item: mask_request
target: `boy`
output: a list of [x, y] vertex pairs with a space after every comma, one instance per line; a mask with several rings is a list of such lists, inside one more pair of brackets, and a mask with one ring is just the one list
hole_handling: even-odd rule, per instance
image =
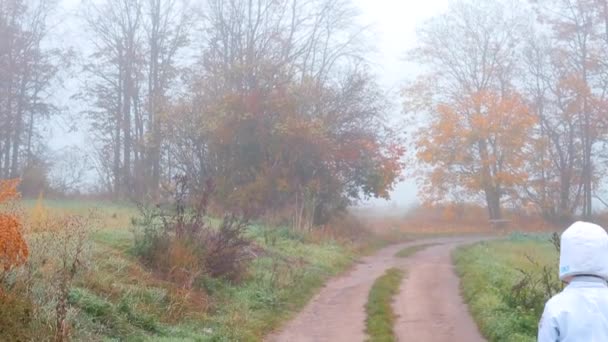
[[561, 235], [560, 267], [559, 271], [560, 279], [568, 284], [566, 288], [547, 302], [539, 325], [538, 342], [608, 342], [608, 235], [602, 227], [594, 224], [583, 222], [576, 222]]

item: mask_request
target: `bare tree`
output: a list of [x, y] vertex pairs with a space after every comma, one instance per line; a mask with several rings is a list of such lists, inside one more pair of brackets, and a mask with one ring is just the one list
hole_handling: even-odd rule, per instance
[[33, 158], [37, 149], [35, 144], [41, 143], [38, 139], [38, 128], [41, 120], [55, 113], [56, 109], [49, 100], [53, 84], [61, 63], [60, 50], [43, 48], [44, 43], [48, 36], [48, 32], [46, 24], [48, 16], [54, 8], [55, 1], [13, 0], [0, 1], [0, 64], [0, 177], [18, 177]]
[[136, 88], [138, 75], [141, 71], [141, 53], [142, 39], [140, 30], [142, 23], [142, 1], [108, 0], [101, 4], [87, 3], [88, 11], [85, 16], [95, 49], [90, 58], [95, 61], [85, 66], [88, 78], [85, 83], [88, 97], [93, 101], [94, 107], [87, 112], [93, 121], [93, 130], [101, 144], [98, 148], [112, 151], [112, 157], [101, 162], [112, 164], [112, 173], [113, 191], [116, 196], [131, 196], [133, 177], [131, 160], [133, 152], [132, 122], [140, 104], [137, 100], [138, 93]]
[[580, 206], [583, 186], [582, 178], [582, 142], [577, 123], [578, 111], [582, 102], [575, 84], [569, 77], [569, 71], [550, 36], [531, 32], [531, 36], [524, 50], [523, 59], [524, 71], [522, 81], [524, 92], [529, 97], [530, 106], [539, 121], [535, 137], [536, 141], [535, 148], [530, 158], [530, 182], [525, 190], [528, 199], [537, 204], [543, 214], [549, 218], [568, 218], [575, 215]]
[[167, 119], [165, 114], [169, 107], [169, 92], [171, 84], [178, 74], [177, 56], [181, 49], [189, 45], [189, 27], [192, 23], [192, 16], [189, 12], [191, 8], [184, 1], [176, 0], [148, 0], [146, 9], [145, 28], [148, 45], [147, 67], [148, 71], [147, 107], [148, 111], [147, 121], [149, 125], [146, 129], [150, 138], [144, 145], [148, 146], [145, 170], [151, 170], [151, 174], [148, 174], [146, 185], [149, 193], [155, 198], [157, 197], [161, 176], [161, 147], [164, 139], [163, 134], [164, 123]]
[[576, 126], [581, 144], [582, 157], [580, 164], [582, 171], [581, 179], [582, 189], [582, 215], [589, 218], [592, 214], [592, 199], [597, 183], [599, 169], [597, 163], [597, 146], [605, 134], [603, 114], [603, 108], [606, 98], [606, 74], [604, 65], [607, 28], [605, 18], [604, 5], [602, 1], [590, 0], [561, 0], [559, 1], [540, 1], [536, 6], [539, 17], [551, 31], [554, 39], [552, 44], [558, 56], [562, 71], [564, 76], [561, 81], [567, 83], [572, 93], [576, 98], [578, 107], [573, 114], [572, 121]]
[[104, 157], [103, 163], [111, 163], [113, 167], [102, 167], [104, 171], [112, 170], [112, 177], [104, 177], [111, 180], [115, 196], [140, 197], [148, 194], [157, 195], [161, 173], [161, 155], [163, 118], [170, 103], [170, 88], [178, 73], [177, 57], [180, 50], [188, 44], [190, 10], [185, 2], [177, 0], [107, 0], [99, 4], [90, 2], [86, 20], [96, 49], [91, 57], [95, 62], [84, 66], [90, 78], [87, 82], [87, 95], [95, 105], [88, 111], [94, 122], [93, 131], [101, 142], [98, 148], [105, 151], [99, 155]]

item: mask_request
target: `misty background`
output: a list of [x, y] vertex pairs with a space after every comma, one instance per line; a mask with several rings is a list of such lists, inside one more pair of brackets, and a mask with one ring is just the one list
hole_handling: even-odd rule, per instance
[[[423, 2], [384, 0], [354, 0], [359, 11], [361, 24], [369, 29], [367, 36], [372, 49], [368, 54], [368, 59], [376, 75], [380, 85], [389, 96], [392, 106], [391, 115], [397, 123], [402, 116], [402, 108], [400, 94], [404, 82], [415, 78], [420, 67], [405, 60], [405, 53], [416, 45], [416, 30], [428, 19], [448, 9], [449, 0], [428, 0]], [[90, 150], [91, 142], [87, 134], [89, 124], [86, 118], [79, 114], [81, 104], [76, 100], [70, 98], [82, 84], [78, 77], [65, 77], [66, 81], [62, 90], [58, 91], [56, 102], [65, 111], [64, 115], [54, 117], [48, 128], [49, 147], [56, 151], [73, 145]], [[83, 4], [81, 0], [60, 0], [54, 16], [49, 22], [61, 30], [51, 30], [51, 38], [47, 41], [77, 52], [77, 58], [85, 58], [90, 50], [90, 43], [83, 34], [84, 25], [82, 18]], [[409, 178], [396, 184], [389, 200], [373, 199], [360, 203], [364, 206], [375, 206], [408, 207], [417, 203], [417, 187], [415, 179]], [[91, 170], [88, 175], [89, 183], [93, 183], [97, 177], [95, 171]], [[68, 72], [78, 73], [78, 60]]]

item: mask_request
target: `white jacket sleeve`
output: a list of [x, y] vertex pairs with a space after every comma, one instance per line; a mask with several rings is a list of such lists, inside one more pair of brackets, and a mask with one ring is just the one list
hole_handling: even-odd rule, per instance
[[559, 329], [557, 319], [551, 312], [550, 308], [547, 306], [545, 306], [545, 310], [539, 323], [538, 338], [538, 342], [559, 342]]

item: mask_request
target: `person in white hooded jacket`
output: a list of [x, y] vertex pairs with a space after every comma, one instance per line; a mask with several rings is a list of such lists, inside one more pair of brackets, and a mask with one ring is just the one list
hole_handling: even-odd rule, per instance
[[563, 291], [552, 298], [547, 302], [539, 325], [538, 342], [608, 342], [608, 235], [602, 227], [591, 223], [583, 222], [576, 222], [561, 235], [561, 245], [559, 275], [561, 280], [568, 284]]

